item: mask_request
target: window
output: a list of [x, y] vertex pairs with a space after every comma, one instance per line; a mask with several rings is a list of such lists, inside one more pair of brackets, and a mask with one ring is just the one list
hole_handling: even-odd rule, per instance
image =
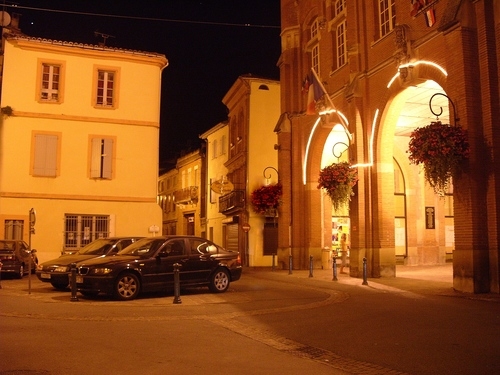
[[395, 0], [379, 0], [379, 18], [380, 38], [386, 35], [393, 30], [396, 24], [396, 17]]
[[212, 155], [212, 159], [213, 159], [217, 158], [218, 154], [218, 141], [216, 140], [213, 141], [213, 147], [212, 145], [213, 150]]
[[11, 220], [7, 219], [4, 223], [4, 239], [9, 240], [22, 240], [23, 238], [24, 226], [24, 221], [22, 220]]
[[337, 0], [335, 3], [335, 16], [339, 15], [341, 13], [345, 10], [345, 0]]
[[60, 135], [55, 133], [33, 133], [32, 146], [31, 173], [33, 176], [46, 177], [56, 177], [59, 173], [60, 147], [59, 143]]
[[101, 179], [112, 179], [113, 175], [114, 149], [115, 140], [111, 138], [91, 137], [90, 146], [90, 178]]
[[337, 67], [340, 67], [347, 63], [346, 36], [346, 21], [344, 21], [338, 25], [336, 30], [337, 52]]
[[109, 109], [117, 108], [118, 102], [119, 69], [110, 67], [96, 67], [94, 71], [94, 80], [93, 105], [98, 108], [111, 108]]
[[64, 77], [65, 63], [64, 61], [40, 59], [39, 58], [37, 66], [37, 85], [36, 100], [41, 103], [61, 103], [63, 98], [63, 89]]
[[319, 61], [319, 44], [315, 44], [317, 45], [313, 46], [311, 56], [311, 65], [312, 67], [318, 75], [320, 73], [319, 68], [320, 70]]
[[58, 101], [59, 97], [59, 91], [60, 73], [61, 67], [58, 65], [42, 64], [42, 77], [40, 97], [41, 101]]
[[106, 215], [91, 215], [65, 214], [65, 239], [64, 250], [78, 250], [96, 239], [109, 237], [109, 233], [110, 217]]
[[225, 155], [227, 151], [226, 152], [227, 144], [226, 134], [221, 137], [220, 146], [220, 153], [221, 155]]
[[311, 53], [311, 66], [316, 72], [316, 73], [320, 74], [320, 60], [319, 37], [319, 33], [318, 20], [315, 20], [311, 25], [310, 36], [310, 40], [309, 44]]

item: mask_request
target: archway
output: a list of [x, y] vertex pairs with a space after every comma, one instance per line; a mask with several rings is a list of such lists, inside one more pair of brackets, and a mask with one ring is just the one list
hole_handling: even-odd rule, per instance
[[[444, 93], [443, 88], [433, 80], [426, 80], [402, 89], [389, 102], [381, 118], [380, 125], [379, 146], [376, 152], [377, 165], [392, 165], [392, 176], [385, 167], [384, 177], [376, 180], [379, 185], [378, 191], [382, 201], [382, 205], [390, 199], [393, 208], [392, 219], [386, 209], [377, 219], [387, 223], [394, 222], [394, 255], [387, 248], [385, 253], [387, 269], [381, 268], [381, 274], [391, 275], [396, 264], [419, 265], [441, 264], [452, 259], [454, 244], [453, 205], [453, 191], [452, 186], [444, 197], [437, 196], [425, 182], [420, 166], [410, 165], [407, 152], [410, 135], [414, 129], [427, 125], [436, 119], [429, 108], [429, 101], [434, 93]], [[439, 120], [449, 124], [448, 101], [444, 96], [431, 104], [442, 108], [442, 113]], [[382, 180], [394, 182], [390, 192], [388, 183], [381, 184]], [[386, 259], [393, 255], [395, 259], [394, 266]], [[392, 152], [388, 146], [392, 142]]]

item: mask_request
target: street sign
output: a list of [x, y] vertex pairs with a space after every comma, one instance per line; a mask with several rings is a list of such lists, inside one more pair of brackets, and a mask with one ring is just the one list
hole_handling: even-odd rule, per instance
[[250, 229], [251, 228], [249, 224], [247, 223], [243, 223], [242, 226], [242, 228], [244, 232], [248, 232]]

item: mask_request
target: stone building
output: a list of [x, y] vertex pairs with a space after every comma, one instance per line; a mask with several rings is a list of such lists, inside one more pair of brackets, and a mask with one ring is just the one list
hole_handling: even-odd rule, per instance
[[[498, 177], [500, 170], [495, 156], [499, 139], [496, 124], [500, 115], [499, 67], [500, 39], [500, 2], [496, 0], [417, 0], [411, 1], [281, 0], [282, 53], [279, 60], [281, 91], [281, 118], [275, 129], [278, 135], [278, 168], [284, 188], [283, 201], [279, 214], [279, 262], [285, 268], [291, 256], [294, 268], [307, 268], [311, 258], [316, 268], [328, 266], [328, 256], [340, 227], [347, 233], [350, 246], [350, 276], [361, 277], [365, 268], [369, 277], [395, 277], [397, 261], [411, 265], [453, 262], [453, 283], [456, 290], [473, 293], [500, 292]], [[436, 195], [424, 178], [421, 166], [412, 165], [408, 158], [408, 145], [412, 131], [439, 119], [443, 124], [460, 125], [469, 133], [470, 157], [461, 164], [463, 171], [441, 195]], [[317, 187], [320, 170], [329, 164], [347, 160], [358, 171], [359, 179], [348, 207], [335, 212], [327, 195]], [[304, 83], [309, 87], [308, 94], [304, 94]]]

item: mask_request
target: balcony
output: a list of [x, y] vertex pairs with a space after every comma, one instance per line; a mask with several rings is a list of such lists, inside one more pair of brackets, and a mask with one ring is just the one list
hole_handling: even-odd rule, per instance
[[219, 198], [219, 212], [225, 214], [229, 214], [244, 208], [245, 206], [245, 192], [242, 190], [236, 190], [224, 195]]
[[198, 187], [196, 186], [192, 186], [185, 188], [175, 191], [174, 194], [175, 203], [178, 204], [194, 204], [198, 202]]

